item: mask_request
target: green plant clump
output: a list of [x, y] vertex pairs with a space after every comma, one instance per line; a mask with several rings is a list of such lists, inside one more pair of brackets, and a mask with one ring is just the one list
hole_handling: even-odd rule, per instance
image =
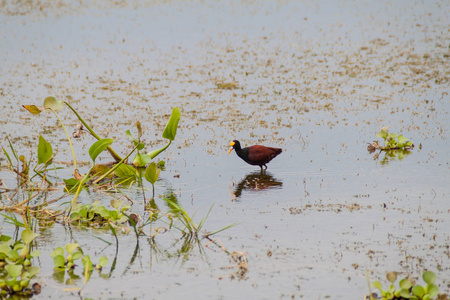
[[126, 223], [130, 219], [124, 214], [130, 207], [130, 205], [124, 204], [122, 200], [111, 200], [111, 205], [114, 209], [109, 211], [105, 206], [101, 205], [101, 201], [95, 201], [90, 204], [75, 204], [70, 215], [70, 219], [73, 224], [84, 225], [95, 227], [102, 227], [107, 226], [109, 222], [117, 225]]
[[380, 291], [381, 295], [381, 298], [377, 298], [371, 297], [373, 299], [389, 300], [394, 299], [428, 300], [436, 299], [439, 294], [439, 289], [434, 283], [436, 279], [436, 275], [430, 271], [424, 271], [422, 277], [426, 284], [423, 286], [416, 284], [414, 280], [410, 278], [405, 278], [399, 281], [399, 288], [396, 288], [394, 284], [397, 278], [397, 274], [394, 272], [390, 272], [387, 274], [387, 278], [391, 283], [388, 289], [384, 290], [380, 281], [376, 281], [372, 283], [372, 286]]
[[388, 127], [383, 127], [380, 132], [375, 135], [381, 138], [384, 140], [384, 146], [379, 145], [378, 141], [374, 141], [373, 143], [369, 143], [368, 149], [371, 153], [376, 150], [386, 150], [384, 151], [393, 150], [410, 150], [414, 148], [414, 144], [410, 140], [404, 136], [400, 134], [388, 133]]
[[30, 289], [30, 281], [34, 276], [40, 272], [40, 268], [32, 265], [31, 259], [40, 255], [40, 250], [35, 250], [30, 252], [30, 244], [38, 235], [29, 229], [25, 229], [21, 235], [21, 240], [14, 243], [10, 237], [5, 235], [0, 236], [0, 296], [3, 298], [8, 295], [29, 295], [38, 294], [41, 290], [36, 287], [37, 283]]
[[[86, 283], [89, 279], [91, 274], [94, 269], [101, 271], [103, 267], [107, 265], [108, 261], [106, 256], [100, 257], [98, 264], [93, 264], [89, 256], [90, 255], [84, 255], [82, 250], [77, 243], [70, 243], [65, 245], [65, 250], [62, 246], [57, 248], [51, 253], [51, 257], [53, 257], [54, 262], [55, 276], [59, 277], [63, 276], [65, 270], [67, 270], [70, 276], [74, 278], [74, 279], [78, 277], [73, 274], [73, 271], [77, 265], [76, 266], [76, 261], [81, 259], [81, 265], [83, 266], [84, 272], [83, 273], [85, 278], [84, 282]], [[68, 283], [72, 283], [72, 280], [69, 280]]]

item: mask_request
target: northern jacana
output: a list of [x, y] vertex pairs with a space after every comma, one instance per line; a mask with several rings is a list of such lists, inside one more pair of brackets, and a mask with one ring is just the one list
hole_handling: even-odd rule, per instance
[[235, 140], [230, 143], [231, 148], [229, 149], [228, 154], [234, 149], [235, 149], [237, 155], [246, 162], [251, 165], [256, 165], [260, 166], [262, 172], [264, 165], [264, 169], [268, 169], [267, 168], [266, 164], [270, 162], [274, 158], [282, 152], [282, 149], [263, 146], [261, 145], [254, 145], [249, 147], [241, 148], [240, 141]]

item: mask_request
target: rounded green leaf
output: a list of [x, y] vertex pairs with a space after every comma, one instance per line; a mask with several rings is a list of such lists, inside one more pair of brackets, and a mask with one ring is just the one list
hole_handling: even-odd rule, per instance
[[409, 299], [410, 297], [410, 293], [409, 289], [405, 289], [403, 288], [399, 290], [398, 296], [403, 297], [401, 298]]
[[402, 135], [400, 135], [396, 138], [398, 139], [398, 143], [402, 145], [408, 141], [409, 139]]
[[422, 300], [431, 300], [431, 299], [430, 295], [427, 294], [423, 296]]
[[50, 255], [52, 256], [50, 257], [54, 257], [60, 255], [60, 256], [64, 256], [64, 249], [61, 247], [56, 248]]
[[35, 266], [32, 266], [28, 268], [27, 271], [29, 274], [29, 276], [30, 278], [34, 276], [40, 272], [40, 268]]
[[388, 132], [382, 129], [379, 133], [376, 134], [376, 136], [381, 138], [386, 139], [386, 138], [388, 134], [386, 133]]
[[40, 235], [35, 233], [32, 230], [28, 229], [27, 229], [23, 231], [21, 237], [22, 241], [27, 245], [31, 243], [31, 241], [35, 239], [35, 238]]
[[373, 287], [381, 291], [382, 289], [382, 285], [380, 281], [376, 281], [372, 283], [372, 287]]
[[399, 285], [402, 290], [403, 289], [407, 289], [411, 288], [412, 285], [409, 279], [405, 278], [403, 279], [399, 282]]
[[8, 273], [10, 277], [15, 278], [21, 275], [21, 274], [23, 267], [22, 265], [7, 265], [6, 264], [5, 269]]
[[56, 111], [62, 109], [63, 107], [63, 101], [58, 101], [55, 97], [49, 96], [51, 97], [47, 97], [44, 101], [44, 107], [47, 109], [51, 109]]
[[439, 294], [439, 290], [437, 286], [434, 284], [428, 284], [426, 287], [427, 292], [427, 295], [431, 296], [430, 297], [430, 298], [434, 298], [435, 297]]
[[70, 243], [66, 245], [66, 249], [69, 254], [72, 254], [79, 246], [79, 244], [75, 243]]
[[163, 133], [163, 138], [169, 139], [170, 141], [174, 140], [177, 132], [178, 123], [180, 119], [181, 113], [178, 107], [174, 107], [170, 118]]
[[422, 298], [425, 293], [425, 291], [423, 287], [419, 285], [415, 285], [412, 289], [412, 291], [413, 295], [418, 296], [420, 298]]
[[100, 265], [102, 267], [106, 266], [108, 262], [108, 258], [105, 256], [104, 256], [100, 258], [99, 261], [98, 265]]
[[106, 138], [107, 139], [101, 139], [96, 142], [91, 146], [89, 150], [89, 154], [94, 163], [98, 155], [106, 149], [106, 148], [115, 140]]
[[72, 259], [74, 261], [81, 258], [82, 257], [82, 253], [80, 252], [75, 252], [74, 254], [73, 252]]
[[10, 261], [15, 261], [19, 259], [19, 254], [17, 250], [10, 250], [7, 255], [8, 259], [12, 260]]
[[65, 264], [65, 259], [63, 255], [57, 255], [53, 257], [54, 259], [54, 264], [55, 268], [64, 268]]
[[435, 281], [437, 276], [432, 272], [430, 271], [426, 271], [424, 272], [423, 273], [423, 280], [428, 284], [433, 284]]

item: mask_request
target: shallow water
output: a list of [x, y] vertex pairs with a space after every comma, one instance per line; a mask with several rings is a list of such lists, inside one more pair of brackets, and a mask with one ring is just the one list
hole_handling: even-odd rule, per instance
[[[186, 1], [118, 4], [96, 1], [89, 5], [74, 3], [25, 4], [21, 6], [2, 3], [0, 85], [1, 135], [8, 135], [23, 155], [35, 151], [40, 133], [57, 148], [56, 161], [72, 161], [63, 130], [50, 114], [33, 116], [21, 109], [22, 104], [41, 105], [44, 98], [51, 94], [70, 102], [101, 136], [114, 138], [113, 148], [122, 154], [132, 148], [124, 130], [135, 130], [134, 123], [140, 119], [149, 150], [164, 145], [161, 134], [173, 106], [179, 106], [183, 114], [175, 143], [159, 157], [168, 161], [156, 186], [157, 195], [173, 191], [182, 205], [199, 221], [214, 206], [203, 228], [210, 232], [233, 223], [237, 225], [214, 236], [229, 252], [238, 251], [245, 253], [248, 260], [248, 273], [241, 279], [230, 277], [236, 270], [236, 263], [218, 247], [204, 240], [187, 255], [179, 255], [183, 243], [172, 244], [177, 235], [171, 232], [157, 236], [157, 248], [142, 236], [136, 259], [132, 262], [136, 241], [132, 234], [120, 236], [117, 263], [108, 280], [94, 274], [82, 291], [82, 296], [102, 299], [117, 298], [272, 299], [294, 298], [315, 299], [362, 299], [368, 292], [365, 271], [369, 271], [371, 280], [384, 280], [387, 271], [397, 271], [419, 277], [425, 268], [437, 272], [440, 291], [449, 293], [450, 264], [449, 145], [448, 137], [449, 87], [449, 4], [445, 1], [430, 3], [321, 1], [313, 4], [298, 1], [236, 2], [223, 1], [200, 3]], [[94, 259], [106, 254], [110, 261], [106, 273], [110, 271], [115, 254], [114, 237], [108, 232], [64, 228], [57, 224], [40, 232], [42, 296], [52, 298], [76, 294], [53, 278], [51, 250], [75, 240]], [[384, 125], [411, 139], [416, 146], [404, 159], [385, 158], [382, 152], [377, 160], [365, 149]], [[233, 153], [227, 155], [228, 143], [237, 138], [245, 145], [261, 144], [283, 148], [283, 153], [271, 162], [264, 177], [258, 176], [259, 168], [247, 165]], [[95, 140], [86, 136], [74, 142], [78, 160], [89, 162], [88, 148]], [[133, 188], [124, 192], [135, 202], [131, 211], [143, 214], [141, 189]], [[106, 206], [114, 195], [82, 192], [81, 201], [101, 199]], [[68, 110], [61, 113], [70, 131], [75, 128], [76, 119]], [[15, 185], [15, 176], [3, 170], [0, 177], [9, 188]], [[218, 83], [232, 83], [236, 89], [220, 89]], [[69, 178], [71, 169], [58, 172], [60, 178]], [[2, 233], [11, 233], [14, 228], [4, 223]], [[105, 152], [100, 157], [100, 162], [110, 162]], [[58, 197], [59, 191], [48, 194], [49, 200]], [[163, 201], [157, 198], [157, 204], [164, 209]], [[148, 198], [152, 186], [146, 186]]]

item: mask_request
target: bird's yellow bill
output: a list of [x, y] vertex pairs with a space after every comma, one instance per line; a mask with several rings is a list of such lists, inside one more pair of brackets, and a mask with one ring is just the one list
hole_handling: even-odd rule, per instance
[[230, 144], [231, 148], [229, 150], [227, 154], [231, 154], [229, 153], [233, 150], [233, 146], [235, 145], [235, 142], [231, 142]]

